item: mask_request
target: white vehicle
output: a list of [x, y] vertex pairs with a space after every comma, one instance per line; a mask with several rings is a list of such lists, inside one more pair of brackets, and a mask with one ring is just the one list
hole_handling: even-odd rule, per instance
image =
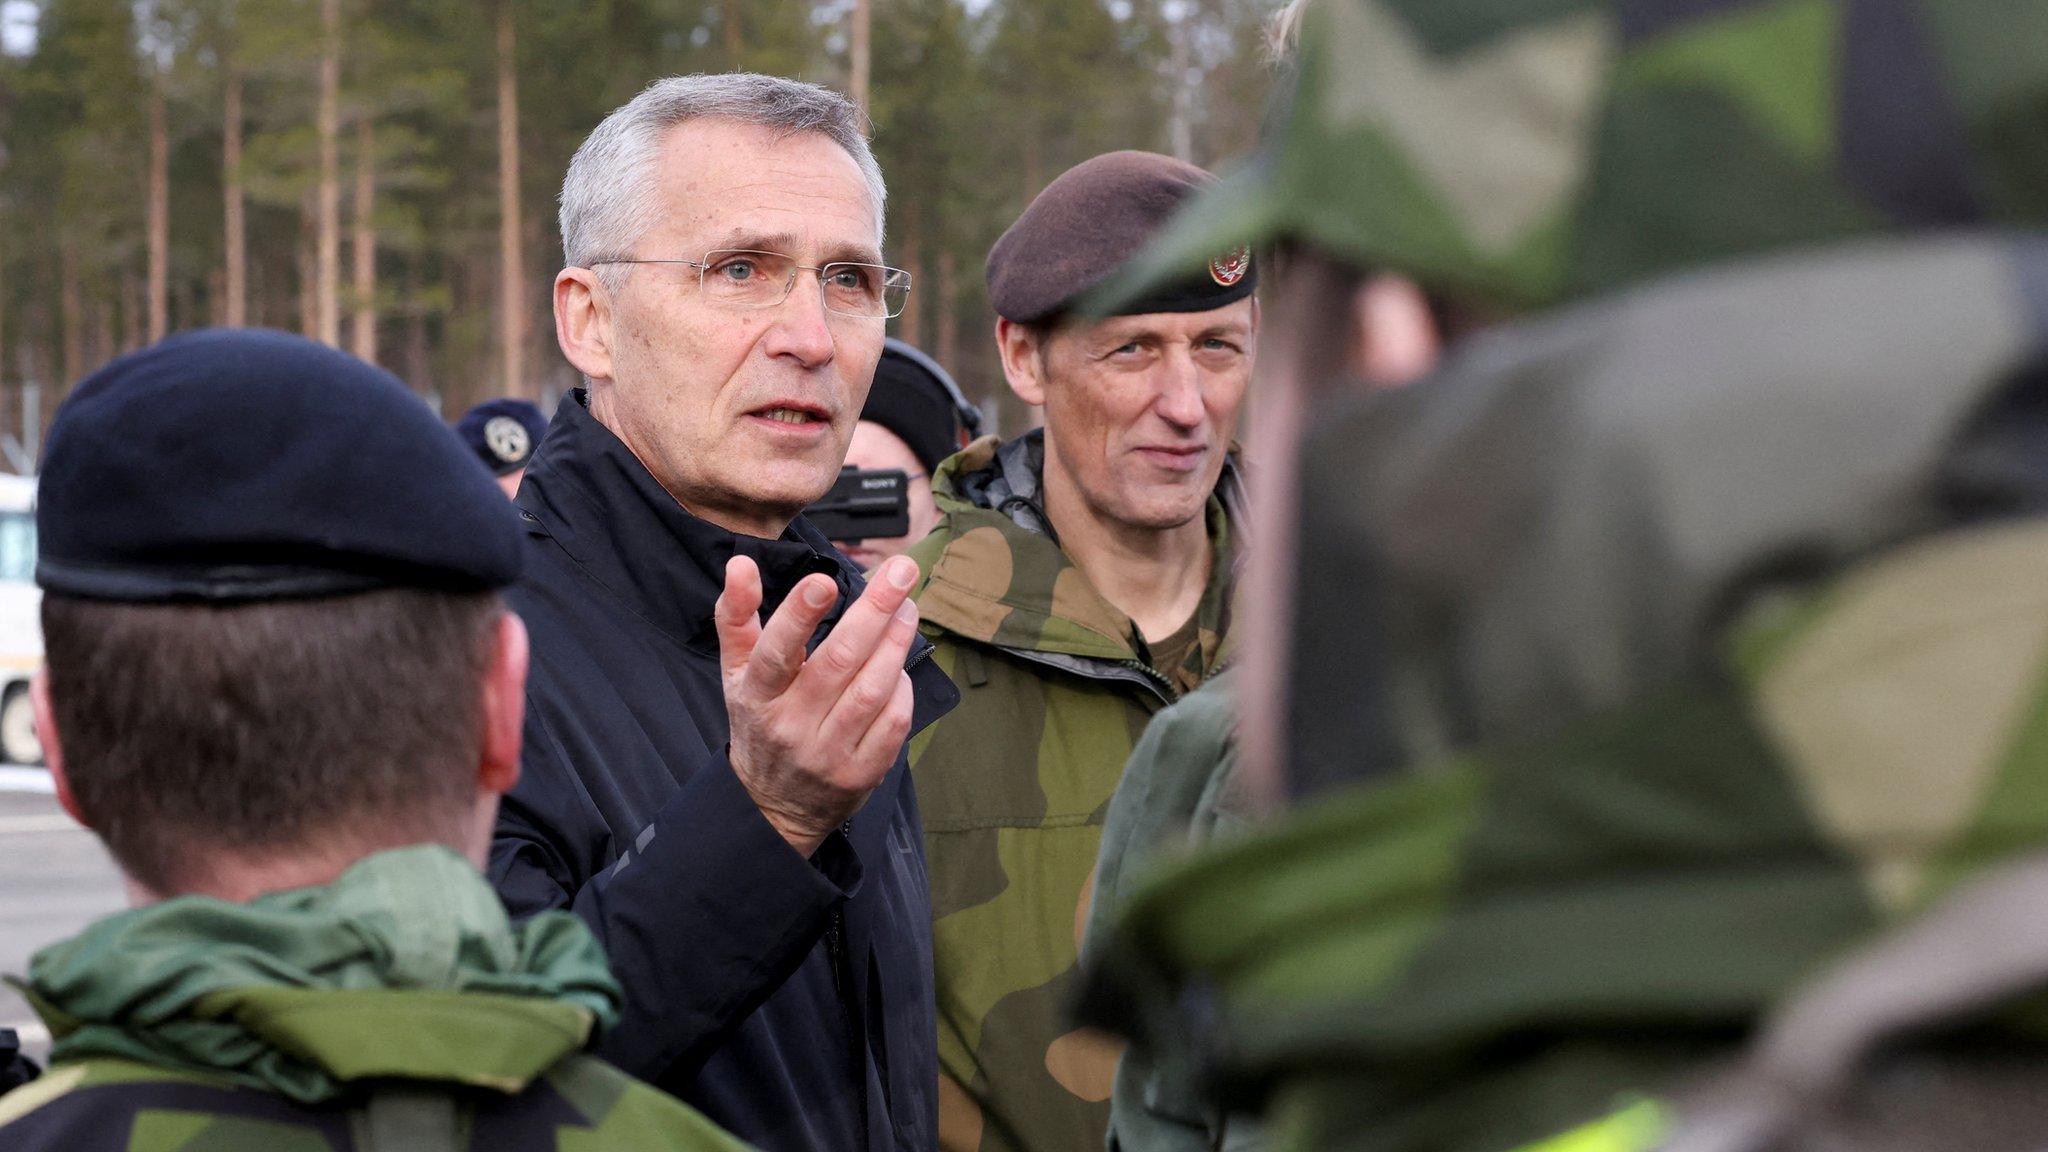
[[30, 679], [42, 663], [43, 648], [40, 624], [41, 591], [33, 581], [38, 546], [34, 510], [36, 480], [31, 477], [0, 474], [0, 758], [17, 765], [42, 763], [42, 746], [36, 734], [28, 688]]

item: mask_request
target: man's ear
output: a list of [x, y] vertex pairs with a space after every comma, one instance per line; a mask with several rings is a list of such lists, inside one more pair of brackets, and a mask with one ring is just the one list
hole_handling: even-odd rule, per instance
[[609, 293], [595, 272], [586, 268], [569, 267], [559, 271], [553, 285], [553, 309], [558, 343], [565, 357], [584, 376], [592, 380], [609, 380], [612, 375], [612, 304]]
[[525, 689], [530, 657], [529, 636], [519, 616], [506, 610], [498, 620], [493, 648], [483, 684], [478, 780], [480, 790], [495, 795], [507, 793], [519, 780], [525, 704]]
[[58, 801], [65, 812], [82, 825], [86, 823], [71, 788], [65, 771], [61, 740], [51, 705], [47, 669], [39, 669], [31, 679], [30, 694], [36, 732], [43, 750], [46, 766], [52, 777]]
[[1045, 403], [1043, 353], [1037, 333], [1027, 326], [999, 316], [996, 327], [996, 338], [1006, 379], [1013, 392], [1028, 405], [1041, 406]]

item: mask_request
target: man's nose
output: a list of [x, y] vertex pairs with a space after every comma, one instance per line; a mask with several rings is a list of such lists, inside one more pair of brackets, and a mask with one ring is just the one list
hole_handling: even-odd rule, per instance
[[1162, 358], [1155, 410], [1162, 418], [1178, 428], [1191, 429], [1201, 425], [1206, 412], [1202, 394], [1200, 370], [1187, 350], [1175, 349]]
[[834, 355], [835, 345], [830, 316], [826, 310], [822, 283], [817, 274], [799, 270], [788, 295], [776, 309], [776, 319], [769, 332], [767, 352], [771, 355], [788, 355], [807, 367], [814, 367], [829, 362]]

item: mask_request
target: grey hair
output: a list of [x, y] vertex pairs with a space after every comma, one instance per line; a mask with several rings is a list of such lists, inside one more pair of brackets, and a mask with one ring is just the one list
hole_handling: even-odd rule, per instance
[[1298, 46], [1304, 19], [1311, 0], [1291, 0], [1271, 16], [1266, 28], [1265, 55], [1268, 64], [1278, 65], [1292, 56]]
[[883, 176], [866, 138], [864, 113], [839, 93], [809, 83], [753, 73], [728, 73], [669, 77], [652, 83], [631, 101], [610, 113], [581, 144], [570, 162], [560, 195], [559, 222], [567, 265], [588, 268], [593, 261], [626, 256], [652, 224], [659, 207], [655, 177], [664, 135], [674, 126], [701, 117], [721, 117], [769, 128], [784, 136], [820, 132], [844, 149], [856, 163], [874, 203], [877, 242], [883, 236], [886, 193]]

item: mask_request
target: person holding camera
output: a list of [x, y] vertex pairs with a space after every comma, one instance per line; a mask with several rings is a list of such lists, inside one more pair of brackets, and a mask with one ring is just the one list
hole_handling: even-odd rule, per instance
[[845, 468], [865, 473], [901, 472], [904, 478], [898, 510], [907, 526], [902, 532], [881, 538], [840, 534], [860, 531], [857, 519], [849, 518], [844, 529], [833, 528], [819, 513], [827, 502], [814, 505], [810, 515], [833, 540], [840, 551], [866, 572], [919, 542], [938, 524], [939, 515], [932, 493], [931, 478], [942, 462], [963, 447], [963, 440], [979, 434], [981, 416], [941, 365], [911, 344], [892, 338], [887, 340], [866, 402], [846, 453]]

